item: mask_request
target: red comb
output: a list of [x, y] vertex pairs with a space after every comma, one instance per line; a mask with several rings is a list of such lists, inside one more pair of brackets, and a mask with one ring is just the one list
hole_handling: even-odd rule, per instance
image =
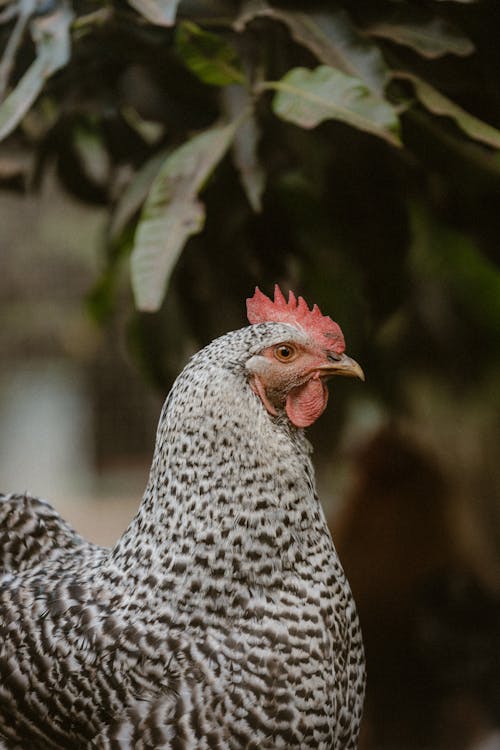
[[323, 315], [316, 304], [310, 311], [303, 297], [296, 298], [294, 293], [290, 290], [288, 302], [286, 300], [277, 283], [274, 289], [274, 301], [262, 293], [257, 286], [253, 297], [247, 299], [247, 316], [250, 324], [269, 322], [279, 322], [291, 324], [304, 330], [320, 340], [321, 345], [338, 353], [342, 353], [345, 348], [344, 338], [340, 327], [329, 317]]

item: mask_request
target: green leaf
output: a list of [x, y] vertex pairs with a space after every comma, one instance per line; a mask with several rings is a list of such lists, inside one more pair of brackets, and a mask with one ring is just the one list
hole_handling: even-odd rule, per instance
[[447, 116], [454, 120], [458, 127], [471, 138], [496, 148], [500, 148], [500, 131], [465, 111], [426, 82], [411, 73], [403, 72], [394, 72], [392, 77], [411, 81], [420, 102], [432, 113], [441, 116]]
[[199, 232], [203, 228], [205, 217], [204, 205], [197, 200], [197, 195], [215, 167], [225, 154], [241, 121], [237, 120], [225, 126], [215, 126], [194, 137], [167, 157], [153, 183], [144, 207], [136, 232], [131, 260], [132, 282], [137, 308], [143, 311], [156, 311], [161, 306], [171, 272], [189, 236]]
[[208, 84], [219, 86], [226, 86], [233, 83], [242, 83], [245, 79], [236, 50], [228, 43], [218, 35], [203, 30], [193, 22], [184, 21], [179, 24], [176, 35], [176, 48], [179, 55], [188, 69], [202, 81]]
[[164, 149], [159, 153], [157, 153], [145, 162], [137, 172], [134, 177], [125, 189], [117, 202], [112, 215], [108, 233], [111, 242], [116, 242], [133, 216], [140, 208], [144, 202], [150, 190], [152, 184], [162, 165], [168, 156]]
[[175, 24], [177, 10], [180, 0], [128, 0], [130, 5], [152, 24], [169, 27]]
[[234, 25], [237, 30], [242, 30], [254, 17], [267, 17], [286, 24], [294, 40], [311, 51], [320, 62], [343, 71], [345, 73], [360, 79], [375, 93], [382, 95], [388, 79], [388, 69], [380, 51], [376, 45], [357, 31], [353, 25], [347, 12], [333, 4], [331, 11], [319, 13], [302, 13], [269, 6], [266, 2], [248, 4]]
[[31, 25], [31, 34], [36, 47], [36, 57], [15, 88], [7, 97], [0, 106], [0, 141], [12, 132], [22, 119], [42, 90], [45, 80], [58, 70], [66, 65], [70, 56], [70, 28], [74, 15], [68, 6], [62, 5], [52, 14], [34, 19]]
[[242, 123], [235, 135], [233, 143], [233, 159], [240, 176], [241, 183], [252, 209], [256, 212], [260, 212], [262, 207], [262, 195], [265, 185], [265, 173], [261, 163], [258, 158], [257, 150], [260, 133], [256, 119], [254, 115], [251, 95], [246, 87], [239, 85], [233, 85], [225, 88], [223, 94], [223, 106], [232, 121], [247, 111], [251, 113]]
[[393, 107], [373, 94], [360, 80], [327, 66], [320, 66], [315, 69], [295, 68], [289, 71], [280, 81], [263, 83], [261, 87], [275, 89], [277, 93], [273, 101], [273, 110], [280, 117], [304, 128], [313, 128], [326, 119], [340, 120], [356, 128], [376, 135], [395, 145], [400, 146], [398, 117]]
[[364, 27], [364, 31], [371, 35], [388, 39], [398, 44], [410, 47], [422, 56], [430, 59], [437, 58], [450, 53], [460, 56], [468, 56], [474, 52], [474, 45], [456, 26], [441, 17], [435, 16], [424, 8], [411, 7], [402, 4], [397, 6], [391, 14], [381, 20], [376, 20]]

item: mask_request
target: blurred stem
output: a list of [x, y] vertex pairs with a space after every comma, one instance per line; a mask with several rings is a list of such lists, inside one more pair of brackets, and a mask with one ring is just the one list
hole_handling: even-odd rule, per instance
[[76, 19], [73, 24], [73, 30], [81, 32], [91, 26], [100, 26], [105, 24], [113, 15], [113, 8], [109, 5], [107, 5]]

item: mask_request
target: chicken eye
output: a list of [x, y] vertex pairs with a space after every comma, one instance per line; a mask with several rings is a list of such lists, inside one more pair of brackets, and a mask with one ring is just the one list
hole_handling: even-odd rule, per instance
[[276, 346], [274, 352], [275, 356], [279, 361], [284, 362], [288, 362], [294, 359], [296, 354], [296, 350], [293, 346], [289, 345], [282, 345], [284, 344]]

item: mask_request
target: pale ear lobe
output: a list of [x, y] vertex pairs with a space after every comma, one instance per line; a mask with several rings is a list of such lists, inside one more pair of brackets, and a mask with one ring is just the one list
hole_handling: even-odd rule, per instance
[[248, 372], [252, 374], [261, 374], [268, 370], [270, 364], [267, 358], [259, 354], [253, 356], [245, 362], [245, 367]]

